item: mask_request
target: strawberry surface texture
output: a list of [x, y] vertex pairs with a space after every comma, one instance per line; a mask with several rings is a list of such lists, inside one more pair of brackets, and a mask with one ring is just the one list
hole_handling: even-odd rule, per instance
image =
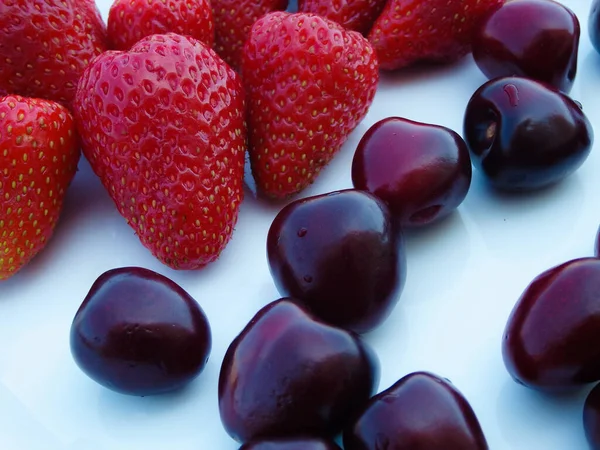
[[346, 28], [360, 32], [364, 34], [368, 33], [374, 22], [381, 12], [385, 5], [387, 0], [298, 0], [298, 10], [302, 12], [314, 13], [335, 21]]
[[214, 43], [214, 25], [212, 9], [210, 0], [116, 0], [110, 8], [107, 27], [110, 48], [120, 50], [127, 50], [144, 37], [154, 34], [162, 34], [171, 32], [196, 38], [211, 48]]
[[231, 238], [243, 195], [242, 187], [246, 136], [244, 117], [244, 95], [239, 77], [213, 51], [195, 39], [171, 33], [146, 37], [127, 52], [108, 51], [88, 67], [79, 83], [74, 108], [85, 156], [113, 199], [118, 209], [146, 247], [163, 263], [175, 269], [196, 269], [216, 260]]
[[86, 66], [98, 55], [106, 50], [106, 27], [93, 0], [0, 0], [0, 95], [17, 94], [24, 96], [50, 99], [70, 107], [76, 90], [78, 80]]
[[69, 111], [58, 103], [46, 100], [25, 98], [15, 95], [0, 97], [0, 201], [0, 280], [12, 277], [46, 246], [53, 233], [61, 212], [65, 193], [75, 174], [80, 155], [74, 121]]
[[375, 49], [382, 69], [392, 70], [408, 66], [418, 62], [446, 63], [455, 61], [469, 53], [475, 28], [487, 14], [501, 6], [505, 0], [388, 0], [383, 11], [376, 21], [367, 37]]
[[242, 63], [242, 75], [248, 103], [249, 149], [252, 170], [259, 192], [268, 198], [283, 199], [298, 193], [311, 184], [324, 166], [328, 164], [344, 143], [350, 133], [366, 115], [374, 97], [378, 81], [378, 63], [374, 51], [366, 39], [357, 32], [347, 30], [331, 20], [312, 14], [276, 12], [267, 15], [256, 22], [245, 45]]
[[288, 4], [288, 0], [211, 0], [214, 14], [216, 34], [215, 37], [215, 49], [223, 59], [235, 69], [238, 70], [241, 62], [243, 47], [253, 25], [257, 20], [269, 12], [286, 10]]

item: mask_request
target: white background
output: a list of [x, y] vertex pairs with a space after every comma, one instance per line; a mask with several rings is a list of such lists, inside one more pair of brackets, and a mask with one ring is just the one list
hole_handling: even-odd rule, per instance
[[[220, 425], [216, 388], [220, 363], [228, 345], [260, 307], [278, 298], [266, 264], [265, 245], [268, 227], [280, 207], [259, 202], [248, 193], [243, 204], [234, 237], [219, 261], [201, 272], [174, 272], [153, 259], [126, 224], [84, 160], [68, 195], [60, 224], [47, 249], [16, 277], [0, 284], [0, 450], [163, 450], [238, 449]], [[384, 325], [365, 337], [380, 355], [382, 370], [380, 391], [411, 371], [428, 370], [448, 378], [464, 393], [479, 417], [491, 449], [540, 450], [585, 450], [581, 416], [586, 389], [579, 395], [556, 398], [535, 393], [513, 383], [504, 368], [500, 352], [501, 335], [510, 311], [527, 284], [540, 272], [572, 258], [592, 255], [596, 231], [600, 222], [600, 126], [597, 143], [585, 165], [565, 182], [542, 192], [517, 197], [500, 195], [487, 188], [476, 170], [471, 191], [459, 211], [435, 227], [407, 233], [408, 275], [406, 287], [396, 309]], [[97, 385], [77, 369], [70, 355], [68, 337], [72, 318], [95, 279], [106, 270], [127, 265], [143, 266], [165, 274], [183, 286], [203, 306], [212, 326], [214, 342], [212, 355], [204, 373], [184, 391], [158, 397], [138, 398], [116, 394]], [[485, 80], [469, 57], [455, 66], [433, 70], [417, 70], [383, 76], [371, 111], [335, 159], [304, 196], [351, 187], [350, 165], [358, 140], [375, 121], [394, 115], [450, 127], [462, 134], [462, 117], [469, 97]], [[582, 103], [594, 127], [600, 123], [600, 56], [593, 51], [587, 33], [587, 19], [591, 0], [564, 0], [578, 15], [582, 27], [579, 72], [571, 95]], [[106, 20], [111, 0], [98, 1]]]

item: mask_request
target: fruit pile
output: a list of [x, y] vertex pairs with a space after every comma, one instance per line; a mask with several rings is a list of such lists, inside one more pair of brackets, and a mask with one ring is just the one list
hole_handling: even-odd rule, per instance
[[[594, 143], [594, 130], [582, 104], [569, 96], [577, 75], [581, 25], [571, 9], [553, 0], [378, 0], [299, 0], [295, 11], [283, 0], [115, 0], [105, 25], [95, 0], [0, 0], [0, 225], [0, 282], [18, 287], [34, 261], [43, 256], [61, 222], [63, 206], [76, 181], [78, 164], [87, 164], [152, 261], [169, 273], [208, 276], [244, 226], [239, 213], [249, 195], [248, 181], [256, 187], [256, 204], [278, 210], [266, 234], [266, 261], [279, 297], [261, 306], [224, 352], [218, 383], [218, 411], [224, 430], [246, 450], [417, 449], [488, 449], [485, 432], [468, 400], [450, 381], [428, 370], [403, 374], [386, 390], [379, 389], [383, 367], [368, 334], [384, 325], [399, 303], [410, 274], [408, 234], [448, 220], [470, 195], [474, 174], [501, 195], [533, 195], [559, 186], [586, 163]], [[104, 271], [87, 291], [70, 327], [70, 352], [77, 366], [96, 382], [116, 392], [138, 396], [158, 395], [185, 387], [207, 368], [219, 320], [209, 318], [188, 291], [169, 277], [140, 266], [123, 266]], [[544, 391], [581, 389], [600, 381], [600, 355], [594, 339], [600, 335], [600, 231], [595, 256], [577, 258], [548, 269], [528, 285], [509, 318], [501, 344], [506, 371], [521, 385]], [[407, 70], [433, 71], [457, 62], [469, 54], [488, 81], [476, 86], [464, 110], [462, 130], [390, 114], [361, 133], [348, 171], [352, 187], [307, 195], [325, 169], [350, 142], [376, 102], [382, 76], [395, 77]], [[584, 407], [583, 426], [589, 446], [600, 450], [600, 389], [591, 390]], [[600, 0], [591, 4], [588, 33], [600, 53]]]

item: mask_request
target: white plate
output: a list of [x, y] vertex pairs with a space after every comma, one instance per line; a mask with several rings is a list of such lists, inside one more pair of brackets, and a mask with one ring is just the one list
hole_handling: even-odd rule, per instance
[[[0, 449], [5, 450], [161, 450], [238, 449], [238, 445], [223, 431], [218, 414], [216, 385], [220, 364], [228, 345], [260, 307], [278, 298], [267, 267], [265, 251], [266, 232], [278, 209], [246, 196], [233, 239], [219, 261], [201, 272], [175, 272], [160, 264], [144, 249], [120, 215], [85, 161], [68, 193], [62, 221], [47, 249], [16, 277], [0, 285]], [[508, 198], [496, 195], [486, 187], [476, 171], [471, 191], [458, 212], [440, 225], [407, 235], [408, 280], [399, 304], [385, 324], [365, 338], [376, 350], [382, 362], [381, 391], [411, 371], [430, 370], [448, 378], [466, 395], [477, 414], [492, 450], [585, 450], [581, 416], [585, 394], [555, 399], [530, 391], [512, 382], [503, 366], [500, 350], [502, 332], [511, 309], [528, 283], [540, 272], [572, 258], [592, 255], [596, 231], [600, 222], [600, 137], [589, 159], [577, 173], [559, 185], [541, 193]], [[204, 373], [187, 389], [171, 395], [143, 398], [119, 395], [97, 385], [80, 372], [69, 354], [68, 333], [73, 316], [95, 279], [106, 270], [127, 265], [142, 266], [163, 273], [180, 284], [199, 301], [211, 322], [214, 341], [212, 356]], [[486, 80], [468, 56], [461, 64], [441, 69], [384, 76], [370, 112], [328, 168], [303, 196], [351, 187], [350, 163], [359, 138], [374, 122], [392, 115], [443, 125], [462, 133], [462, 113], [472, 93]], [[593, 125], [600, 124], [600, 56], [593, 51], [586, 29], [590, 0], [563, 0], [578, 14], [582, 28], [579, 71], [571, 96], [581, 101]], [[111, 0], [97, 1], [106, 20]]]

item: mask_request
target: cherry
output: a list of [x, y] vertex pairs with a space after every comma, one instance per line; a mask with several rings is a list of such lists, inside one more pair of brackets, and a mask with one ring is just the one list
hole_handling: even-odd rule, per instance
[[600, 260], [595, 258], [580, 258], [556, 266], [544, 272], [534, 279], [524, 292], [510, 315], [504, 334], [502, 349], [504, 362], [509, 373], [519, 384], [538, 389], [561, 390], [600, 380]]
[[359, 417], [344, 433], [344, 449], [349, 450], [378, 450], [383, 449], [406, 450], [487, 450], [488, 446], [477, 417], [466, 399], [449, 381], [427, 372], [416, 372], [401, 379], [391, 387], [372, 398]]
[[541, 83], [521, 77], [504, 77], [487, 82], [474, 93], [468, 104], [464, 119], [464, 136], [474, 164], [492, 184], [498, 188], [508, 190], [530, 190], [545, 187], [563, 179], [577, 170], [589, 156], [593, 140], [593, 130], [580, 105], [561, 92]]
[[462, 138], [456, 132], [444, 127], [416, 122], [396, 117], [390, 117], [378, 122], [370, 128], [360, 141], [354, 157], [352, 168], [352, 179], [355, 188], [368, 191], [385, 201], [395, 217], [399, 219], [400, 224], [405, 227], [427, 225], [448, 215], [460, 205], [466, 196], [470, 186], [472, 170], [469, 152]]
[[580, 32], [580, 25], [576, 16], [571, 10], [559, 3], [552, 0], [519, 0], [507, 2], [498, 9], [492, 11], [476, 30], [473, 41], [473, 56], [476, 63], [483, 73], [490, 79], [498, 77], [515, 75], [535, 79], [552, 85], [565, 92], [570, 92], [576, 75]]
[[239, 450], [341, 450], [334, 442], [321, 439], [303, 438], [293, 438], [291, 439], [279, 439], [264, 441], [257, 441], [243, 445]]
[[600, 450], [600, 385], [596, 385], [588, 395], [584, 405], [583, 420], [585, 434], [591, 450]]
[[337, 434], [366, 402], [376, 389], [379, 381], [379, 365], [377, 357], [357, 335], [328, 325], [316, 318], [300, 303], [287, 299], [280, 299], [261, 309], [229, 347], [224, 358], [219, 379], [219, 406], [221, 419], [226, 430], [236, 441], [245, 442], [265, 438], [308, 436], [329, 438]]
[[588, 31], [590, 39], [596, 51], [600, 53], [600, 0], [593, 0], [591, 7], [588, 22]]
[[204, 368], [211, 350], [211, 333], [208, 321], [202, 310], [192, 297], [172, 280], [150, 270], [134, 267], [126, 267], [105, 272], [95, 282], [76, 314], [71, 328], [70, 339], [71, 352], [78, 366], [91, 378], [103, 386], [121, 393], [144, 396], [163, 393], [179, 388], [193, 380]]
[[346, 190], [298, 200], [284, 207], [276, 217], [269, 230], [267, 241], [268, 263], [277, 288], [282, 295], [297, 298], [306, 304], [314, 314], [329, 323], [361, 333], [371, 330], [387, 318], [398, 299], [403, 288], [406, 274], [405, 251], [401, 236], [394, 228], [390, 212], [384, 203], [369, 193], [355, 190]]

